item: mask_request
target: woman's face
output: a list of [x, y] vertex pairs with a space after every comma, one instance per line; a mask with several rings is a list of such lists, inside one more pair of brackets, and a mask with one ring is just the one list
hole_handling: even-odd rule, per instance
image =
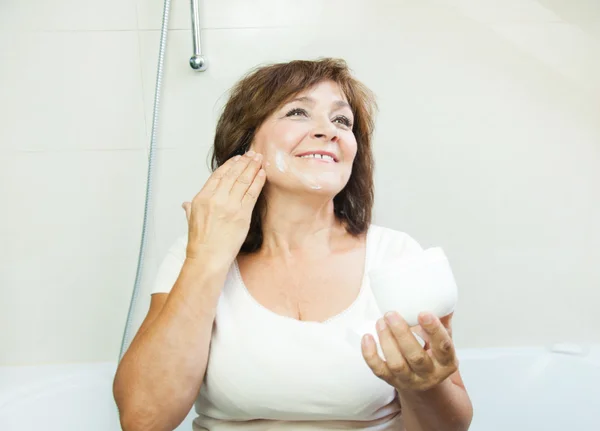
[[352, 131], [354, 118], [353, 113], [342, 91], [335, 82], [325, 81], [296, 95], [293, 99], [278, 109], [265, 120], [256, 133], [251, 149], [264, 155], [268, 187], [297, 191], [311, 191], [334, 196], [342, 190], [348, 182], [357, 150], [357, 142]]

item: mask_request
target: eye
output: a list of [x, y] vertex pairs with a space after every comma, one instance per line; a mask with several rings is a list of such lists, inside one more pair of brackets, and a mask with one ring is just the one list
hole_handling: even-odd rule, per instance
[[345, 116], [341, 115], [334, 118], [334, 122], [340, 122], [338, 123], [345, 125], [346, 127], [350, 127], [352, 126], [352, 122]]
[[308, 114], [306, 110], [299, 108], [295, 108], [291, 110], [286, 114], [286, 117], [301, 116], [308, 116]]

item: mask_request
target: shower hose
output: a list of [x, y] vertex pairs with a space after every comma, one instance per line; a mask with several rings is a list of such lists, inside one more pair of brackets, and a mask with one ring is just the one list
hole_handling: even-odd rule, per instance
[[120, 362], [130, 343], [133, 316], [141, 284], [144, 264], [144, 258], [147, 246], [148, 222], [148, 218], [152, 205], [152, 184], [153, 180], [158, 121], [163, 75], [164, 58], [168, 31], [168, 26], [170, 6], [170, 0], [164, 0], [164, 5], [160, 38], [160, 42], [154, 99], [151, 136], [148, 158], [148, 163], [143, 222], [140, 246], [138, 256], [136, 275], [120, 349], [118, 362]]

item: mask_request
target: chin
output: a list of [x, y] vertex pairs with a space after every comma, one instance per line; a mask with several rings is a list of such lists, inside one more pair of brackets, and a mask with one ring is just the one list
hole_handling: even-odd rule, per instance
[[274, 172], [270, 175], [267, 175], [267, 186], [285, 192], [302, 195], [327, 196], [332, 198], [342, 191], [347, 184], [347, 180], [346, 176], [339, 173], [330, 172], [325, 174], [321, 173], [316, 175], [311, 172], [295, 172], [291, 175], [278, 172]]
[[338, 184], [318, 183], [314, 183], [300, 184], [295, 188], [298, 192], [303, 193], [308, 193], [313, 195], [328, 196], [332, 198], [338, 194], [344, 188], [345, 184]]

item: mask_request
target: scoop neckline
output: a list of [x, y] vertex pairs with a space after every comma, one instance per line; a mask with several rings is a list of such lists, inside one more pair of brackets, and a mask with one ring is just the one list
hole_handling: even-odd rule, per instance
[[363, 276], [360, 289], [356, 297], [348, 307], [323, 321], [305, 320], [301, 320], [288, 316], [282, 315], [271, 310], [259, 302], [251, 293], [248, 289], [243, 279], [239, 266], [237, 256], [234, 262], [234, 269], [236, 280], [240, 285], [245, 295], [255, 308], [259, 309], [267, 315], [282, 321], [289, 321], [294, 324], [307, 325], [324, 325], [329, 324], [340, 319], [344, 316], [352, 311], [361, 301], [367, 290], [368, 274], [371, 261], [370, 257], [372, 244], [372, 224], [367, 230], [365, 241], [365, 251]]

